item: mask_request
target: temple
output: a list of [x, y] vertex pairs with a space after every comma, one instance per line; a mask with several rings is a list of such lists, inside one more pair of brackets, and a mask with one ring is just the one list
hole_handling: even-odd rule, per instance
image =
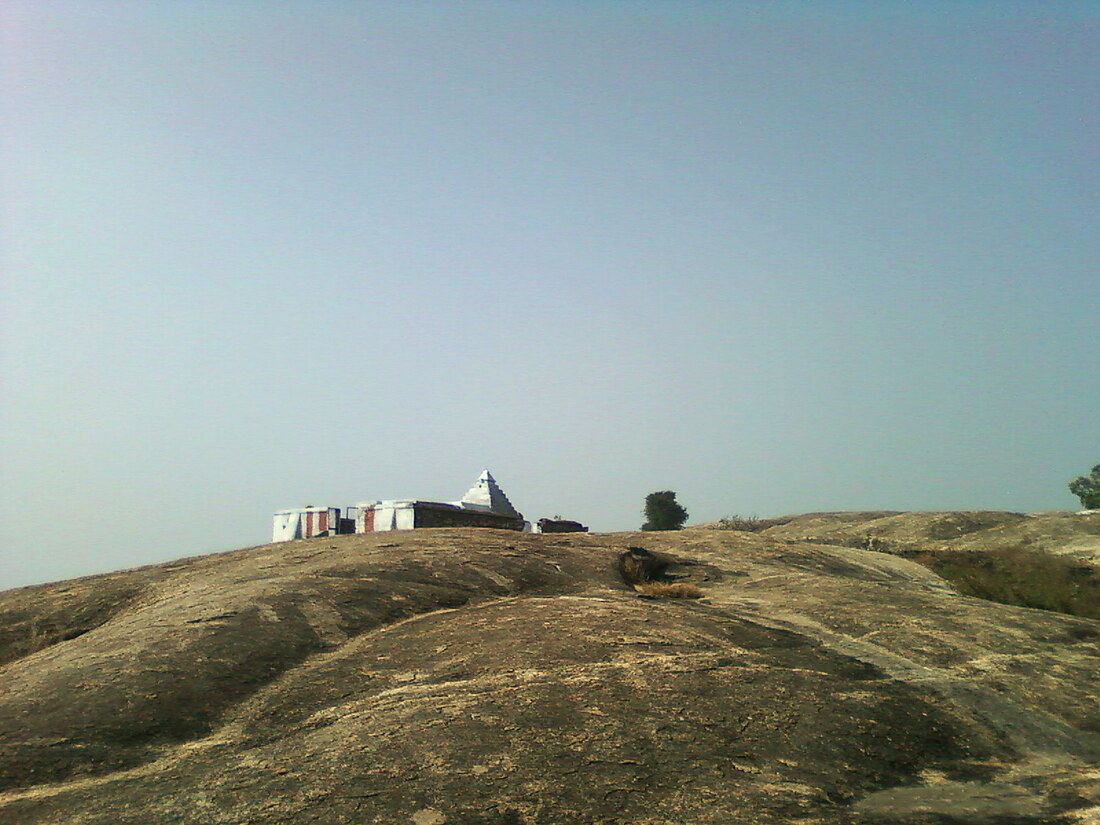
[[483, 527], [521, 531], [530, 529], [530, 525], [515, 508], [489, 471], [485, 470], [461, 499], [455, 502], [441, 502], [417, 499], [375, 500], [347, 508], [342, 517], [340, 508], [324, 506], [310, 506], [280, 511], [274, 514], [272, 542], [348, 533], [362, 533], [435, 527]]
[[361, 533], [434, 527], [488, 527], [523, 531], [527, 525], [521, 513], [516, 510], [489, 471], [485, 470], [460, 501], [452, 502], [439, 502], [416, 499], [381, 500], [359, 504], [355, 524], [355, 533]]

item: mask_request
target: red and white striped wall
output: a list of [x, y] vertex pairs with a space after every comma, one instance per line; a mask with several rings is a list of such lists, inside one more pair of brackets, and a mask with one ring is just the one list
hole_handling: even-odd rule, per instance
[[279, 511], [274, 514], [272, 541], [276, 542], [315, 537], [336, 532], [339, 524], [340, 508], [310, 507]]

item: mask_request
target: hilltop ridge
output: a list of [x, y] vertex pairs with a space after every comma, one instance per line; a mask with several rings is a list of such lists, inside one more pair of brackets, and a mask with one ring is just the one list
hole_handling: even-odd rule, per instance
[[[1094, 559], [1100, 516], [882, 513], [801, 515], [753, 533], [701, 526], [674, 533], [529, 535], [497, 530], [437, 529], [295, 541], [0, 593], [0, 819], [6, 823], [417, 823], [801, 823], [1088, 822], [1100, 817], [1100, 622], [964, 597], [931, 571], [899, 555], [862, 548], [868, 535], [884, 543], [965, 544], [971, 551], [1021, 541]], [[671, 557], [674, 573], [704, 591], [696, 602], [641, 598], [617, 576], [616, 555], [631, 544]]]

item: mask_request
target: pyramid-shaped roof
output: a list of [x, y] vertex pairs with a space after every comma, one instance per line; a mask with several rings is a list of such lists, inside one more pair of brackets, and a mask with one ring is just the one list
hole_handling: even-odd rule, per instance
[[478, 509], [487, 509], [495, 513], [516, 517], [522, 517], [520, 513], [515, 509], [487, 468], [480, 476], [475, 485], [468, 490], [459, 503], [460, 506]]

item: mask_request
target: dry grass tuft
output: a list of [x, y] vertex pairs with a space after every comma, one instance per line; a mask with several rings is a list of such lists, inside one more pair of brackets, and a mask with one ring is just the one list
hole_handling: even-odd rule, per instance
[[634, 585], [635, 591], [645, 596], [669, 598], [700, 598], [704, 596], [703, 591], [696, 585], [685, 583], [643, 582]]
[[736, 515], [720, 518], [717, 525], [719, 529], [747, 532], [759, 532], [774, 526], [778, 526], [789, 523], [792, 519], [786, 518], [762, 519], [756, 516], [743, 517]]

